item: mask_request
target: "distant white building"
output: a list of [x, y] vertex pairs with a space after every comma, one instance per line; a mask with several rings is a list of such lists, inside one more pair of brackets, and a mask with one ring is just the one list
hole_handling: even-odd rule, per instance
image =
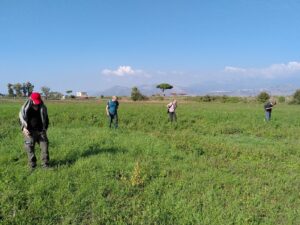
[[76, 97], [87, 98], [88, 97], [87, 92], [76, 92]]

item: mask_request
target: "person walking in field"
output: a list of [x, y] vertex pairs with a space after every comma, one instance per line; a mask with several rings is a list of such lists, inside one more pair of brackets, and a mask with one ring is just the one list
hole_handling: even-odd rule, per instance
[[41, 150], [41, 155], [42, 165], [45, 169], [49, 167], [49, 157], [48, 144], [47, 131], [49, 123], [49, 120], [46, 106], [44, 104], [39, 93], [33, 92], [29, 98], [24, 104], [21, 108], [19, 114], [19, 118], [21, 126], [22, 131], [24, 136], [25, 149], [27, 153], [28, 159], [28, 163], [31, 169], [34, 169], [36, 166], [35, 145], [37, 142], [40, 146]]
[[176, 123], [177, 119], [176, 112], [175, 113], [177, 106], [177, 102], [175, 99], [167, 105], [168, 111], [167, 111], [169, 115], [169, 119], [171, 122], [175, 121]]
[[264, 106], [265, 112], [265, 121], [270, 121], [271, 117], [271, 114], [273, 106], [277, 105], [276, 104], [276, 101], [273, 99], [269, 100], [267, 103], [266, 102]]
[[109, 119], [109, 125], [110, 129], [112, 125], [114, 122], [114, 127], [117, 128], [118, 126], [118, 111], [119, 103], [116, 96], [112, 96], [112, 99], [107, 102], [106, 111], [106, 113]]

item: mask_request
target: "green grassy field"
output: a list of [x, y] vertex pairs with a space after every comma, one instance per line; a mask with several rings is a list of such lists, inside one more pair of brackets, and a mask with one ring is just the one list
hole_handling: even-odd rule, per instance
[[[50, 123], [48, 134], [50, 144], [51, 170], [45, 170], [40, 167], [31, 173], [28, 169], [26, 154], [23, 148], [23, 139], [18, 122], [18, 113], [22, 103], [14, 102], [0, 102], [0, 224], [164, 224], [300, 224], [300, 106], [279, 105], [274, 109], [271, 123], [264, 122], [263, 106], [258, 104], [187, 103], [179, 104], [177, 124], [168, 124], [165, 103], [121, 103], [119, 114], [120, 122], [117, 130], [107, 128], [107, 119], [104, 112], [105, 104], [93, 102], [55, 103], [47, 101]], [[38, 158], [41, 151], [37, 148]]]

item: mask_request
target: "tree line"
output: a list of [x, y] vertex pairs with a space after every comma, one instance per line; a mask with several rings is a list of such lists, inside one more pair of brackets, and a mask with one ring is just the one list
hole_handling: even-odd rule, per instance
[[[29, 81], [22, 83], [14, 83], [16, 84], [9, 83], [7, 84], [8, 92], [8, 97], [26, 97], [30, 96], [33, 91], [35, 86], [30, 82]], [[50, 91], [50, 87], [44, 86], [40, 88], [42, 95], [47, 99], [61, 99], [63, 95], [62, 93], [54, 91]], [[218, 100], [225, 101], [223, 102], [230, 101], [239, 101], [237, 97], [230, 98], [227, 96], [211, 96], [207, 95], [205, 96], [199, 96], [201, 101], [208, 102]], [[137, 87], [133, 87], [131, 93], [131, 98], [133, 101], [148, 100], [149, 98], [141, 93]], [[257, 101], [262, 103], [267, 101], [271, 97], [268, 92], [262, 91], [256, 98]], [[289, 103], [294, 104], [300, 104], [300, 89], [297, 89], [293, 95], [293, 100]], [[163, 96], [165, 90], [174, 88], [173, 86], [167, 83], [161, 83], [155, 87], [162, 90]], [[72, 90], [66, 90], [67, 97], [76, 97], [72, 95], [71, 96]], [[285, 102], [285, 96], [279, 96], [279, 102]]]
[[[204, 102], [212, 102], [216, 101], [225, 102], [240, 102], [244, 101], [244, 98], [240, 97], [238, 97], [220, 96], [204, 95], [206, 96], [201, 96], [193, 97], [194, 100]], [[141, 93], [139, 89], [136, 86], [132, 88], [131, 94], [131, 98], [133, 101], [148, 100], [149, 98]], [[256, 97], [256, 101], [260, 103], [264, 103], [268, 101], [271, 97], [271, 96], [268, 92], [262, 91]], [[297, 89], [292, 96], [292, 100], [288, 103], [293, 104], [300, 104], [300, 89]], [[164, 96], [164, 92], [165, 90], [174, 88], [173, 87], [173, 86], [167, 83], [161, 83], [156, 86], [156, 88], [161, 89], [161, 90]], [[285, 96], [279, 96], [277, 97], [279, 102], [282, 103], [286, 102], [286, 100]]]
[[18, 97], [26, 97], [30, 96], [34, 89], [34, 85], [30, 82], [28, 82], [21, 84], [22, 83], [17, 83], [13, 84], [9, 83], [7, 84], [8, 92], [8, 96], [11, 97], [17, 96]]
[[[139, 89], [135, 86], [132, 88], [131, 95], [131, 99], [134, 101], [144, 100], [148, 100], [148, 97], [142, 94]], [[168, 89], [172, 89], [173, 87], [173, 86], [167, 83], [161, 83], [156, 86], [156, 88], [160, 89], [163, 93], [164, 97], [165, 96], [164, 91]]]
[[[16, 84], [8, 83], [7, 86], [8, 90], [7, 92], [7, 96], [10, 97], [29, 97], [34, 90], [34, 86], [35, 87], [32, 83], [28, 81], [29, 82], [19, 83], [14, 83]], [[54, 99], [61, 99], [63, 95], [59, 92], [53, 91], [52, 92], [50, 88], [46, 86], [42, 86], [40, 90], [43, 96], [47, 99], [49, 98]], [[67, 93], [71, 91], [66, 91]]]

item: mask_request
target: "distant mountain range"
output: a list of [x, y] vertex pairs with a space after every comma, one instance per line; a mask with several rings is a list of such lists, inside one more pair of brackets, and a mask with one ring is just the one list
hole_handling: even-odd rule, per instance
[[[178, 95], [188, 95], [192, 96], [199, 95], [216, 95], [239, 96], [257, 96], [260, 92], [265, 91], [273, 95], [282, 95], [286, 96], [288, 95], [292, 95], [298, 87], [290, 84], [286, 84], [274, 86], [266, 87], [260, 87], [251, 89], [247, 88], [237, 89], [239, 88], [225, 89], [219, 88], [212, 85], [209, 84], [205, 85], [193, 85], [186, 87], [177, 86], [173, 86], [173, 89], [164, 91], [166, 95], [170, 95], [174, 93]], [[102, 91], [88, 91], [89, 95], [94, 96], [110, 96], [114, 95], [119, 96], [130, 96], [132, 88], [123, 86], [115, 86]], [[155, 85], [139, 85], [138, 88], [142, 94], [149, 96], [158, 94], [162, 94], [161, 90], [157, 89]]]

